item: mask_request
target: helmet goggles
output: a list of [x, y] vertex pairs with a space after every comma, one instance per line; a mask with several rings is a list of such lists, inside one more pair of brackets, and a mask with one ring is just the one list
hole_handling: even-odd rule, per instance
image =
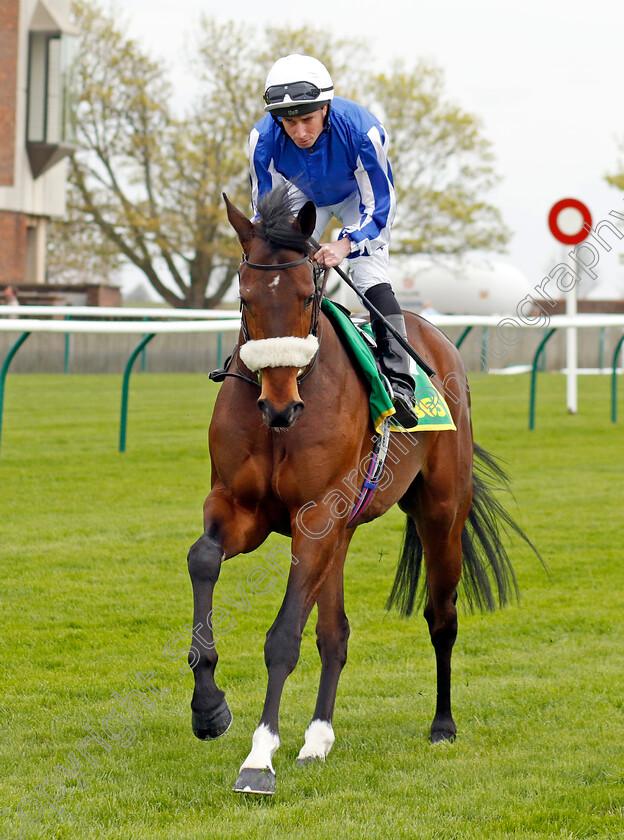
[[283, 103], [287, 95], [292, 102], [313, 101], [317, 99], [321, 93], [333, 90], [333, 86], [322, 88], [308, 81], [299, 81], [286, 84], [278, 84], [269, 86], [264, 93], [263, 99], [267, 105], [272, 105]]

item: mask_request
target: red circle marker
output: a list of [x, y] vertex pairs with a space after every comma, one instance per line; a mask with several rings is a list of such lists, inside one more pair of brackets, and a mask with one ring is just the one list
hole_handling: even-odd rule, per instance
[[[559, 241], [567, 245], [576, 245], [586, 239], [589, 233], [585, 226], [591, 227], [592, 219], [590, 212], [587, 206], [579, 200], [571, 198], [565, 198], [555, 203], [551, 209], [548, 218], [548, 222], [549, 228], [553, 236]], [[576, 234], [566, 234], [558, 227], [558, 218], [561, 212], [569, 208], [575, 209], [580, 212], [582, 217], [582, 225]]]

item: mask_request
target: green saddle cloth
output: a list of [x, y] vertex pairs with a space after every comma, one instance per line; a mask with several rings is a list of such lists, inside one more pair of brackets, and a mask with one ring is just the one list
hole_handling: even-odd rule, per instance
[[[327, 298], [323, 298], [321, 308], [332, 324], [341, 340], [351, 354], [369, 386], [369, 400], [371, 416], [375, 430], [379, 432], [385, 418], [393, 415], [395, 411], [379, 371], [372, 349], [358, 327], [344, 311]], [[424, 372], [411, 360], [413, 364], [412, 371], [415, 381], [415, 393], [416, 399], [414, 408], [419, 420], [418, 426], [413, 429], [418, 431], [437, 430], [455, 430], [456, 428], [445, 400]], [[410, 431], [399, 426], [390, 428], [398, 432]], [[362, 327], [372, 336], [370, 325]]]

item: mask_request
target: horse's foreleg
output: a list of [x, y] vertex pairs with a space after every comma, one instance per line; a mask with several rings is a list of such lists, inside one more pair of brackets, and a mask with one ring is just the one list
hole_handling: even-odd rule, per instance
[[251, 751], [241, 766], [234, 790], [262, 794], [272, 794], [275, 790], [275, 772], [271, 761], [280, 744], [279, 733], [279, 706], [286, 679], [294, 669], [298, 661], [303, 630], [313, 606], [323, 585], [337, 541], [337, 537], [316, 540], [293, 533], [293, 558], [284, 600], [275, 621], [267, 634], [265, 646], [265, 662], [268, 673], [268, 684], [263, 713], [253, 738]]
[[251, 751], [241, 766], [238, 778], [234, 786], [234, 791], [262, 794], [274, 794], [276, 773], [272, 763], [273, 755], [280, 746], [279, 729], [279, 706], [286, 679], [296, 666], [299, 656], [302, 633], [314, 602], [308, 605], [303, 591], [289, 592], [292, 575], [292, 571], [284, 601], [276, 619], [267, 634], [265, 645], [265, 662], [268, 673], [268, 683], [264, 709], [258, 726], [253, 735]]
[[305, 742], [297, 758], [297, 763], [301, 766], [317, 759], [324, 760], [332, 747], [335, 739], [332, 722], [338, 682], [347, 658], [347, 647], [350, 630], [348, 620], [344, 610], [343, 567], [349, 540], [352, 532], [348, 532], [349, 536], [343, 548], [335, 553], [332, 565], [318, 596], [317, 645], [321, 659], [322, 666], [316, 706], [312, 720], [305, 733]]
[[193, 632], [192, 644], [189, 655], [189, 663], [193, 670], [195, 682], [195, 686], [191, 703], [193, 732], [199, 739], [213, 739], [225, 733], [231, 724], [232, 717], [223, 692], [217, 686], [213, 677], [218, 658], [210, 619], [214, 586], [218, 579], [224, 552], [218, 540], [205, 533], [191, 548], [188, 557], [188, 567], [193, 587], [194, 607]]
[[205, 532], [191, 548], [188, 555], [188, 566], [193, 588], [194, 612], [192, 645], [189, 654], [189, 663], [194, 672], [195, 686], [191, 703], [193, 732], [199, 739], [213, 739], [225, 733], [231, 724], [232, 717], [223, 692], [215, 683], [214, 674], [218, 658], [212, 624], [212, 609], [214, 588], [220, 574], [221, 564], [227, 557], [256, 548], [266, 537], [268, 528], [257, 515], [245, 512], [217, 488], [209, 495], [204, 507], [204, 520]]

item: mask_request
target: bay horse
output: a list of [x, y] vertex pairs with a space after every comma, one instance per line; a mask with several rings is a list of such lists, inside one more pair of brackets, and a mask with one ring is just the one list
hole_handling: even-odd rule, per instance
[[[361, 464], [370, 459], [373, 430], [366, 386], [326, 315], [320, 309], [321, 284], [316, 283], [308, 240], [315, 228], [316, 210], [310, 201], [293, 217], [286, 189], [276, 188], [261, 201], [258, 220], [252, 222], [225, 197], [228, 218], [244, 250], [239, 275], [242, 326], [238, 345], [218, 396], [210, 426], [211, 490], [204, 504], [204, 533], [189, 551], [188, 564], [194, 595], [194, 634], [189, 659], [196, 681], [191, 704], [193, 733], [200, 739], [214, 739], [228, 730], [232, 717], [223, 692], [215, 683], [216, 652], [212, 622], [213, 594], [223, 560], [256, 550], [272, 531], [292, 538], [292, 556], [283, 603], [266, 637], [265, 654], [268, 682], [264, 708], [234, 790], [262, 794], [275, 792], [273, 756], [280, 744], [278, 714], [284, 683], [297, 664], [303, 631], [314, 604], [318, 609], [316, 632], [322, 670], [316, 705], [297, 763], [326, 759], [335, 739], [332, 724], [338, 681], [347, 657], [349, 626], [344, 606], [343, 571], [347, 550], [356, 527], [379, 517], [396, 503], [408, 515], [402, 556], [389, 600], [408, 616], [413, 610], [423, 557], [427, 598], [424, 610], [437, 662], [437, 703], [430, 733], [432, 743], [456, 738], [456, 726], [451, 711], [451, 654], [457, 631], [456, 597], [463, 562], [467, 571], [468, 590], [479, 607], [494, 608], [497, 599], [503, 605], [517, 588], [512, 568], [501, 539], [499, 522], [525, 536], [497, 501], [487, 482], [472, 470], [475, 452], [495, 478], [502, 476], [495, 461], [473, 444], [469, 390], [458, 349], [435, 327], [419, 316], [405, 312], [409, 341], [437, 373], [438, 386], [454, 381], [455, 391], [445, 390], [457, 431], [390, 433], [390, 480], [381, 482], [369, 505], [349, 524], [344, 506], [330, 503], [346, 477], [361, 477]], [[489, 578], [495, 580], [496, 599]]]

